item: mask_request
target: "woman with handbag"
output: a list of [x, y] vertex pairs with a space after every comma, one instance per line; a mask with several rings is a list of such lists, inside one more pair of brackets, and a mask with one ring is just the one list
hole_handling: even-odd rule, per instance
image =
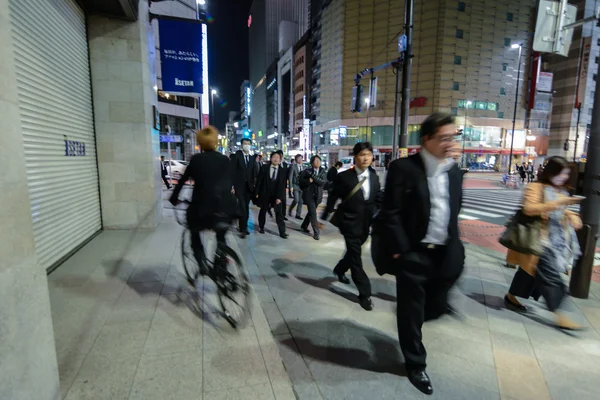
[[329, 195], [326, 208], [322, 216], [322, 220], [327, 220], [328, 216], [334, 209], [337, 199], [342, 199], [330, 222], [339, 229], [344, 237], [346, 246], [346, 253], [333, 270], [341, 283], [350, 284], [349, 279], [344, 275], [350, 269], [352, 278], [359, 292], [359, 305], [369, 312], [373, 307], [371, 299], [371, 286], [370, 281], [363, 268], [361, 252], [362, 246], [369, 236], [370, 227], [380, 199], [380, 185], [378, 175], [371, 167], [373, 160], [373, 149], [371, 144], [367, 142], [360, 142], [353, 147], [354, 161], [354, 167], [338, 174], [334, 182], [333, 189]]
[[582, 228], [582, 221], [576, 213], [567, 209], [568, 206], [580, 202], [582, 198], [570, 197], [565, 188], [570, 172], [567, 160], [562, 157], [555, 156], [550, 158], [538, 182], [532, 183], [525, 188], [522, 211], [523, 216], [537, 218], [541, 221], [539, 235], [531, 235], [532, 238], [538, 236], [539, 243], [520, 243], [523, 248], [539, 247], [542, 251], [529, 253], [510, 251], [506, 262], [519, 265], [508, 292], [504, 299], [507, 306], [523, 311], [527, 308], [519, 302], [516, 297], [532, 297], [537, 300], [540, 296], [544, 298], [550, 311], [555, 313], [557, 325], [564, 329], [576, 329], [580, 327], [562, 314], [558, 313], [558, 309], [566, 293], [566, 287], [562, 280], [561, 275], [572, 258], [578, 259], [581, 253], [575, 230]]

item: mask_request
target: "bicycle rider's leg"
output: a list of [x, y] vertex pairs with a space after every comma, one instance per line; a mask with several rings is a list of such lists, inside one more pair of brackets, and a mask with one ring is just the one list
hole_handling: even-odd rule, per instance
[[194, 255], [199, 266], [203, 266], [204, 264], [205, 254], [203, 245], [201, 239], [200, 235], [200, 231], [190, 231], [191, 239], [191, 245]]

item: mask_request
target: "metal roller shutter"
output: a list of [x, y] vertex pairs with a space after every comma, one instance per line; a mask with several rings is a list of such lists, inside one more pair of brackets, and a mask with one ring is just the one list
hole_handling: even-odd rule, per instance
[[[101, 229], [101, 220], [90, 77], [85, 15], [82, 9], [72, 0], [10, 0], [9, 4], [18, 86], [18, 94], [23, 133], [23, 138], [36, 250], [39, 263], [46, 268], [52, 267]], [[85, 155], [66, 156], [67, 144], [66, 140], [85, 144]]]

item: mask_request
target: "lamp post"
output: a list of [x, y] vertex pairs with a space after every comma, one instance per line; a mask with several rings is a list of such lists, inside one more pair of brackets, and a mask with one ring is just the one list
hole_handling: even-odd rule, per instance
[[215, 111], [214, 108], [214, 96], [217, 95], [218, 97], [218, 93], [217, 90], [213, 89], [211, 91], [211, 110], [210, 114], [211, 118], [211, 124], [215, 125], [214, 124]]
[[465, 168], [465, 163], [466, 159], [465, 150], [466, 130], [467, 126], [467, 119], [468, 107], [473, 103], [470, 101], [466, 101], [465, 106], [465, 117], [463, 133], [463, 137], [462, 156], [462, 168]]
[[366, 98], [365, 99], [365, 103], [367, 108], [366, 115], [366, 122], [365, 133], [363, 138], [364, 140], [362, 141], [367, 141], [368, 135], [366, 132], [368, 132], [369, 126], [369, 120], [370, 102], [370, 98], [368, 97]]
[[515, 130], [516, 119], [518, 99], [520, 74], [521, 64], [521, 60], [522, 44], [514, 44], [510, 47], [513, 49], [519, 49], [518, 58], [518, 70], [516, 86], [515, 97], [514, 112], [513, 114], [511, 143], [508, 164], [508, 171], [510, 175], [512, 163], [512, 158], [514, 142]]

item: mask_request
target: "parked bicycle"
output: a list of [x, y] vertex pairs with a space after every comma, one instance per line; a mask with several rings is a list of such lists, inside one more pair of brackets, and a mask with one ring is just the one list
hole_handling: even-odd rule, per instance
[[195, 287], [199, 277], [205, 275], [209, 277], [216, 285], [218, 297], [223, 316], [233, 328], [243, 327], [247, 320], [250, 308], [250, 282], [244, 268], [240, 256], [226, 243], [225, 234], [230, 227], [228, 222], [217, 223], [213, 229], [217, 234], [217, 244], [214, 256], [211, 261], [206, 255], [199, 266], [191, 246], [191, 236], [187, 225], [186, 212], [190, 201], [181, 201], [175, 211], [176, 221], [185, 228], [182, 234], [181, 243], [181, 253], [185, 275], [189, 283]]

